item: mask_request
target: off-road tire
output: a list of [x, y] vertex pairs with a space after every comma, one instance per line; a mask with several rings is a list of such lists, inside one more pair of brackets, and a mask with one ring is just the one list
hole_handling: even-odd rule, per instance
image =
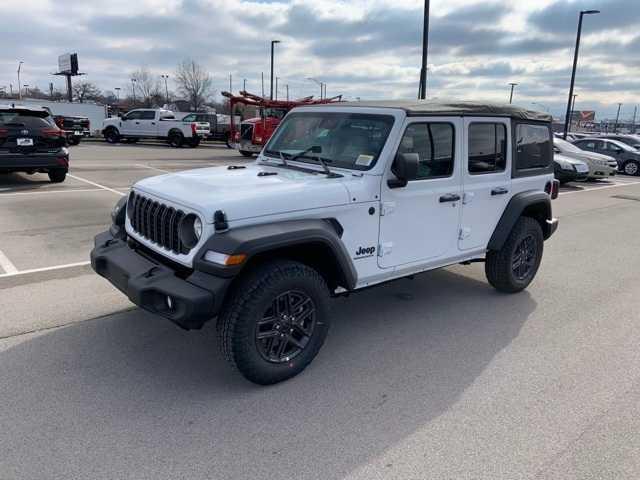
[[119, 131], [115, 128], [112, 127], [107, 129], [104, 133], [104, 137], [107, 143], [109, 143], [114, 144], [119, 142], [121, 137], [120, 136]]
[[[261, 264], [244, 276], [230, 293], [218, 319], [217, 326], [218, 340], [223, 354], [229, 363], [251, 382], [262, 385], [274, 384], [288, 379], [303, 371], [317, 354], [325, 340], [330, 324], [328, 288], [324, 280], [317, 271], [301, 263], [282, 259]], [[258, 323], [277, 297], [294, 289], [305, 294], [310, 298], [315, 309], [315, 326], [306, 346], [297, 355], [283, 363], [273, 363], [264, 358], [259, 350], [256, 332]]]
[[[542, 258], [544, 241], [542, 230], [538, 221], [530, 217], [520, 217], [500, 250], [495, 251], [491, 250], [487, 252], [485, 266], [485, 273], [490, 284], [499, 291], [507, 293], [516, 293], [526, 288], [532, 281], [539, 267]], [[535, 244], [536, 252], [533, 264], [525, 278], [519, 279], [513, 271], [513, 265], [516, 249], [520, 246], [524, 239], [530, 237]]]
[[239, 150], [239, 153], [245, 157], [252, 157], [253, 155], [253, 153], [248, 151]]
[[630, 160], [626, 162], [625, 162], [623, 166], [623, 172], [628, 175], [635, 176], [640, 176], [640, 162], [638, 162], [634, 160]]
[[54, 169], [48, 171], [48, 175], [51, 183], [59, 183], [64, 182], [65, 178], [66, 178], [67, 170], [65, 169]]
[[184, 139], [184, 137], [182, 133], [178, 132], [173, 132], [169, 134], [168, 141], [169, 145], [175, 148], [179, 148], [183, 145]]

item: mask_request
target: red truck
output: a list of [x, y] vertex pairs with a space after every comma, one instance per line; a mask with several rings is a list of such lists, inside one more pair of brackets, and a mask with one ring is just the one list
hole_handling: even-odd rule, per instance
[[312, 96], [291, 101], [283, 100], [272, 100], [251, 94], [245, 91], [241, 91], [238, 97], [226, 91], [221, 94], [230, 100], [230, 111], [233, 112], [235, 105], [241, 104], [256, 107], [260, 116], [242, 121], [238, 128], [231, 117], [231, 147], [238, 149], [243, 156], [249, 157], [260, 152], [288, 111], [298, 106], [338, 102], [342, 100], [342, 95], [326, 99], [314, 100]]

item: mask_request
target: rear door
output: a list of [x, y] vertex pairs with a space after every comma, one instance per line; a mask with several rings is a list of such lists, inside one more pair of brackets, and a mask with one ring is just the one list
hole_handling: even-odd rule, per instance
[[502, 118], [464, 118], [464, 141], [462, 173], [463, 187], [462, 216], [458, 243], [460, 250], [485, 248], [511, 196], [511, 149], [506, 147], [511, 144], [510, 120]]
[[154, 137], [158, 135], [157, 116], [157, 112], [154, 110], [141, 110], [140, 119], [138, 120], [139, 130], [139, 135], [147, 137]]

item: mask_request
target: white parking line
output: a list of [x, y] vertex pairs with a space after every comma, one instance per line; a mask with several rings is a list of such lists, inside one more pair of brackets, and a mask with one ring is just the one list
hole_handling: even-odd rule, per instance
[[125, 194], [116, 190], [97, 183], [74, 175], [68, 174], [66, 175], [74, 179], [94, 186], [111, 192], [121, 196], [124, 196]]
[[171, 173], [170, 171], [166, 170], [165, 170], [148, 165], [142, 164], [133, 164], [136, 166], [149, 169], [154, 170], [165, 173]]
[[40, 191], [17, 192], [7, 193], [0, 193], [0, 198], [8, 196], [35, 195], [62, 193], [90, 192], [98, 192], [103, 191], [102, 189], [94, 188], [92, 189], [76, 189]]
[[18, 271], [14, 264], [10, 261], [6, 255], [0, 250], [0, 268], [1, 268], [7, 273], [3, 274], [0, 274], [0, 276], [16, 274]]
[[[84, 262], [79, 262], [48, 267], [38, 268], [19, 271], [13, 267], [14, 271], [10, 272], [5, 269], [8, 273], [0, 274], [0, 278], [12, 277], [20, 275], [50, 271], [89, 265], [91, 261], [82, 261]], [[2, 259], [0, 255], [0, 266]]]
[[611, 185], [604, 186], [591, 188], [580, 190], [565, 192], [560, 192], [559, 195], [564, 195], [580, 193], [587, 192], [591, 192], [598, 191], [606, 189], [617, 188], [640, 184], [640, 181], [636, 181], [632, 182], [628, 182]]

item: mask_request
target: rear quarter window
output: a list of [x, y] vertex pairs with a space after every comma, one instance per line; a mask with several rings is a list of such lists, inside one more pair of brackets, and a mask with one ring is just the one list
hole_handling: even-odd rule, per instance
[[520, 123], [516, 125], [516, 160], [515, 165], [517, 170], [547, 169], [551, 163], [552, 159], [552, 139], [549, 127], [545, 125], [539, 125]]

